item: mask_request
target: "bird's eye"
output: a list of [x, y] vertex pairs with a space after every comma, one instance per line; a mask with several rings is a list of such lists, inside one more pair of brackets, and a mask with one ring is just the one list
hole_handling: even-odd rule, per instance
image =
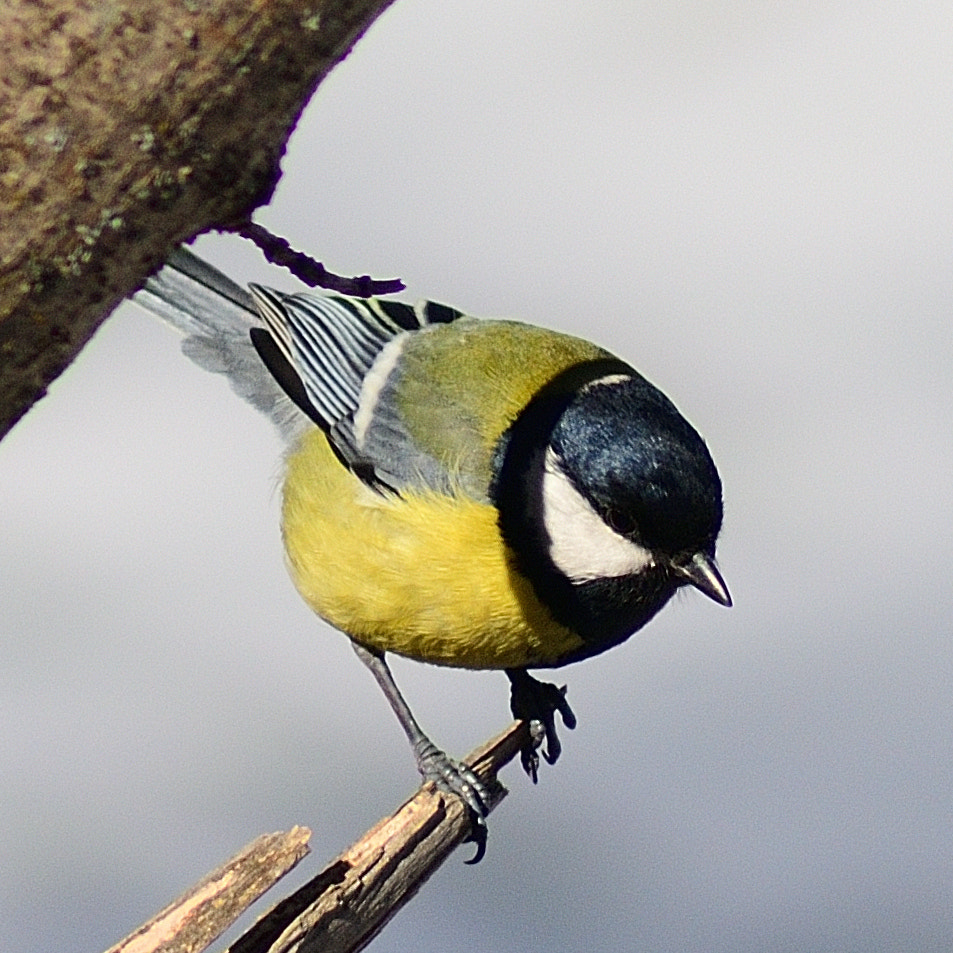
[[633, 519], [627, 514], [621, 511], [615, 510], [610, 510], [604, 515], [604, 519], [607, 525], [616, 533], [623, 536], [628, 537], [632, 536], [635, 528]]

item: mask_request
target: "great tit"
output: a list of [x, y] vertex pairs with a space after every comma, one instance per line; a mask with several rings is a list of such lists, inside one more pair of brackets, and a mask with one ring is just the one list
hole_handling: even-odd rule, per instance
[[[643, 627], [682, 586], [692, 586], [726, 607], [732, 602], [713, 558], [722, 519], [722, 489], [717, 469], [703, 440], [664, 394], [623, 361], [589, 341], [514, 321], [477, 319], [441, 304], [282, 293], [253, 284], [248, 292], [183, 248], [135, 298], [186, 333], [184, 352], [206, 369], [226, 374], [240, 395], [271, 416], [288, 441], [281, 524], [291, 575], [302, 597], [317, 614], [347, 635], [382, 687], [412, 745], [421, 775], [465, 799], [478, 822], [487, 812], [487, 792], [477, 776], [436, 748], [414, 719], [385, 662], [386, 652], [440, 665], [505, 671], [511, 683], [511, 710], [542, 727], [545, 760], [557, 760], [556, 714], [570, 728], [576, 723], [562, 688], [533, 679], [526, 669], [558, 667], [603, 652]], [[535, 782], [538, 763], [535, 748], [528, 743], [521, 760]]]

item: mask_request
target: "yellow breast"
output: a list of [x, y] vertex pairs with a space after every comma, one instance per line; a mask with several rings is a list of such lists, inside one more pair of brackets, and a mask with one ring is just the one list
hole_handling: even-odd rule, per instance
[[383, 496], [370, 489], [340, 464], [321, 431], [310, 431], [288, 459], [283, 506], [283, 534], [292, 577], [303, 598], [320, 616], [364, 645], [427, 662], [466, 668], [530, 667], [551, 665], [582, 645], [582, 639], [554, 621], [525, 580], [515, 571], [512, 553], [499, 535], [496, 508], [461, 494], [447, 495], [429, 491], [400, 496]]

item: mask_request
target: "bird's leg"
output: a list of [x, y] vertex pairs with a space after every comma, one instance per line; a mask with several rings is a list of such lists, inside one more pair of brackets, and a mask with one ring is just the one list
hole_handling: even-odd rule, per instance
[[[532, 726], [535, 721], [541, 728], [546, 743], [542, 751], [544, 759], [551, 764], [555, 763], [561, 752], [561, 746], [556, 731], [555, 716], [558, 711], [564, 726], [571, 730], [576, 726], [576, 718], [566, 698], [566, 686], [559, 687], [553, 684], [539, 681], [529, 674], [524, 668], [506, 669], [507, 675], [511, 683], [511, 711], [515, 718], [525, 720]], [[521, 764], [534, 783], [538, 780], [539, 758], [537, 752], [538, 745], [529, 740], [521, 750]]]
[[376, 652], [352, 641], [354, 651], [375, 678], [410, 741], [418, 769], [425, 781], [432, 781], [439, 790], [460, 797], [469, 810], [473, 828], [470, 839], [477, 844], [477, 854], [467, 863], [478, 863], [485, 852], [487, 833], [485, 821], [491, 801], [490, 793], [479, 777], [466, 765], [455, 761], [435, 745], [420, 727], [398, 687], [382, 653]]

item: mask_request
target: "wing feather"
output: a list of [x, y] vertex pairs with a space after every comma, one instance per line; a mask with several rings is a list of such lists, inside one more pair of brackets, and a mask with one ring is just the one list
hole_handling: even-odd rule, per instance
[[[325, 431], [339, 457], [366, 482], [399, 490], [409, 475], [432, 469], [432, 461], [424, 461], [402, 430], [388, 442], [386, 455], [364, 453], [362, 440], [355, 434], [355, 421], [364, 393], [364, 384], [387, 345], [432, 323], [450, 323], [463, 315], [457, 310], [430, 302], [412, 306], [397, 302], [302, 293], [289, 295], [255, 284], [250, 286], [252, 298], [287, 367], [275, 368], [273, 356], [266, 356], [266, 349], [258, 348], [283, 387], [300, 404], [301, 391], [307, 396], [305, 411]], [[288, 368], [299, 378], [301, 389], [288, 382]]]

